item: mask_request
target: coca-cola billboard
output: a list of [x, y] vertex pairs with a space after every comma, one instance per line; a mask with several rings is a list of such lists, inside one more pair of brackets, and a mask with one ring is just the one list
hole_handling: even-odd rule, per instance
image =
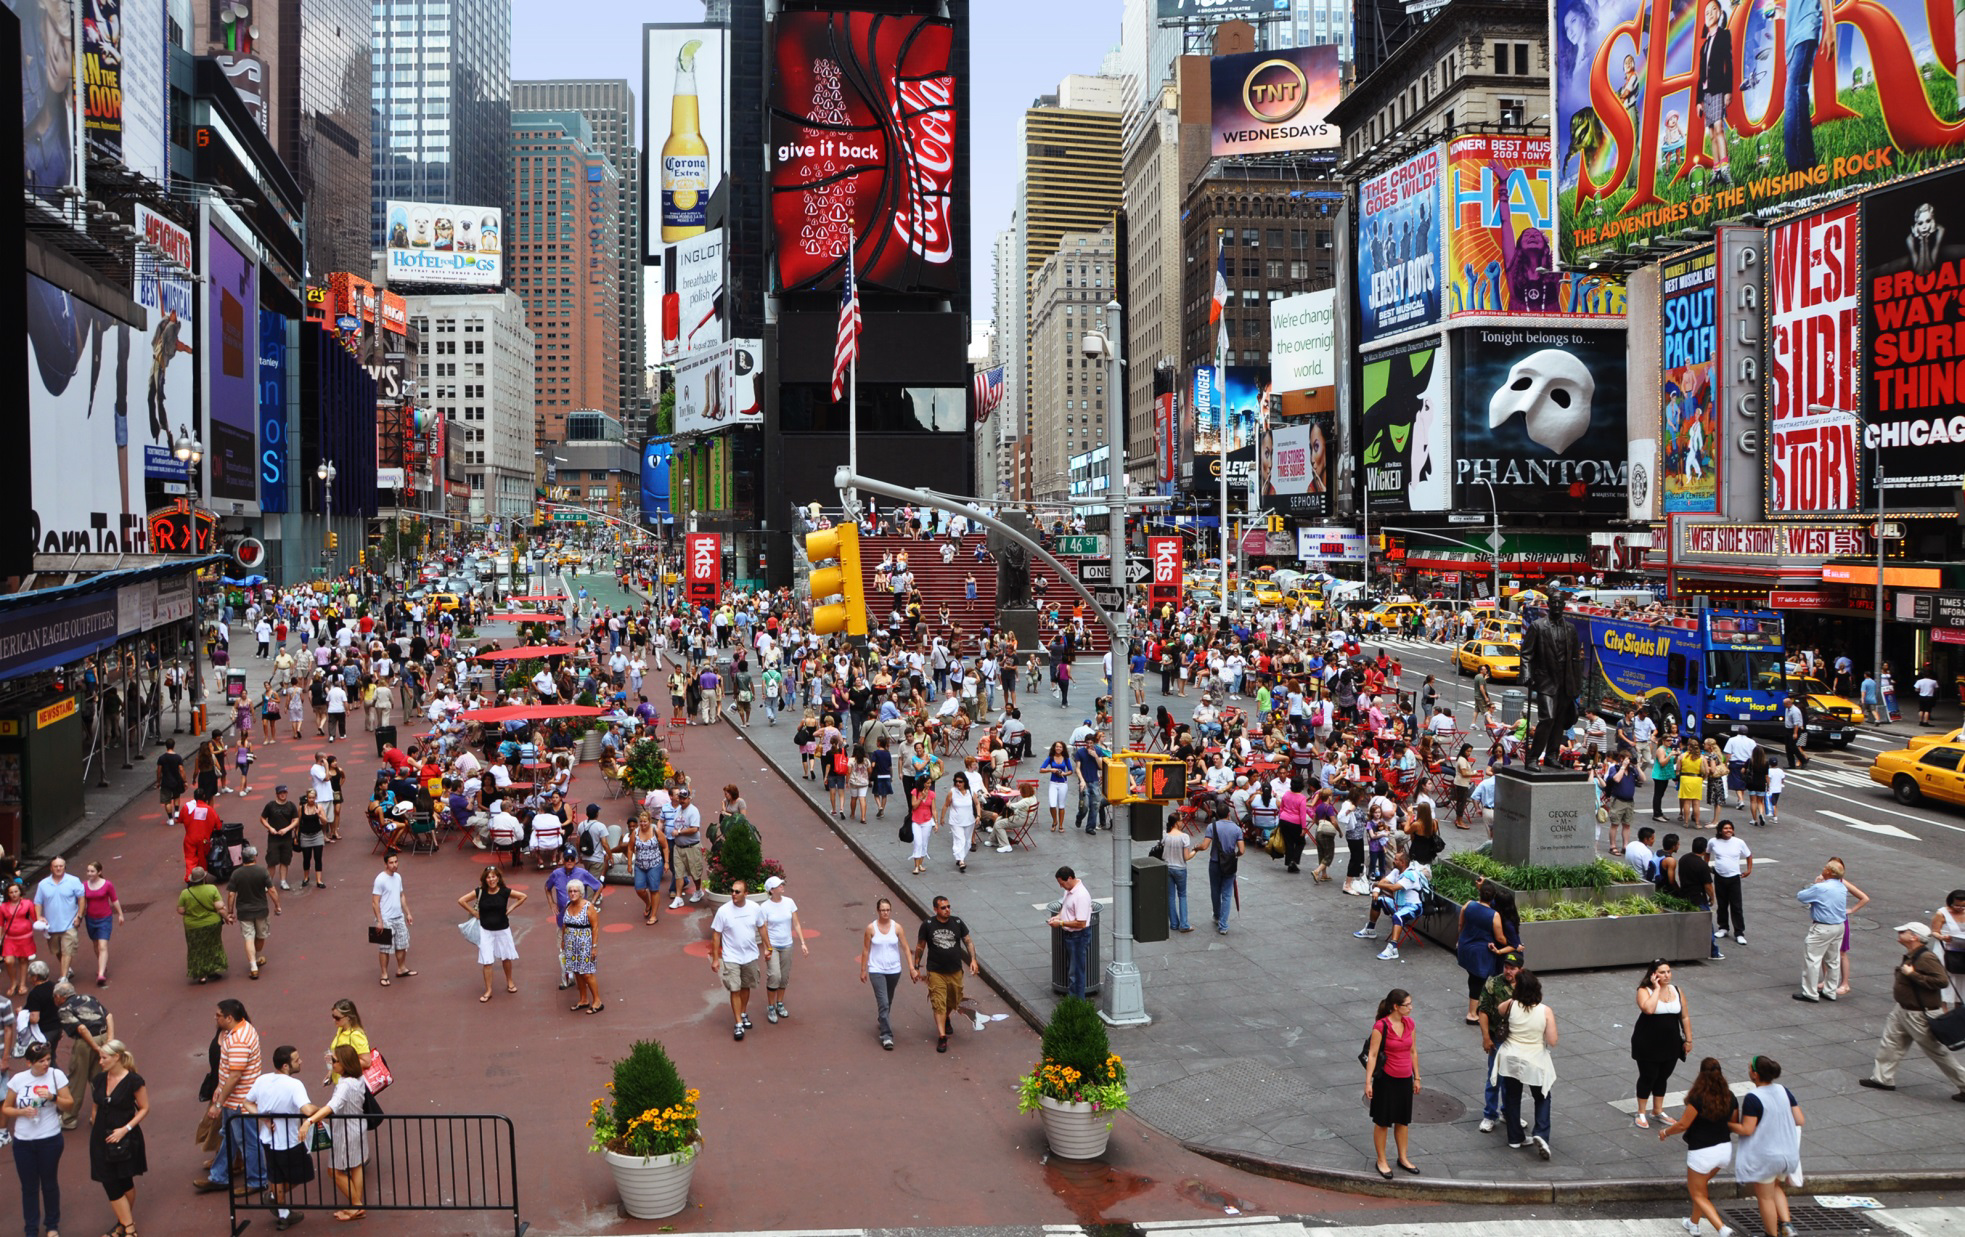
[[896, 291], [956, 291], [959, 287], [953, 223], [958, 121], [952, 23], [931, 18], [855, 12], [794, 12], [778, 16], [775, 67], [770, 93], [772, 206], [779, 283], [788, 290], [836, 287], [844, 275], [849, 237], [854, 247], [856, 277], [863, 285]]
[[714, 604], [720, 599], [722, 559], [719, 534], [688, 534], [685, 538], [685, 565], [686, 599], [693, 604]]

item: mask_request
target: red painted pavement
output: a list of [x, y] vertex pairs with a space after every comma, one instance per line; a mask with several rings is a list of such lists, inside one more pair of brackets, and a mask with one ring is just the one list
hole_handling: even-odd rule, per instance
[[[878, 1048], [871, 995], [857, 980], [857, 944], [883, 888], [799, 799], [727, 731], [693, 729], [679, 758], [707, 809], [727, 781], [742, 786], [770, 856], [784, 862], [812, 952], [798, 958], [784, 1024], [767, 1024], [759, 1000], [747, 1040], [733, 1042], [727, 1002], [706, 964], [709, 909], [668, 912], [647, 928], [631, 889], [609, 887], [600, 944], [601, 1015], [570, 1014], [571, 994], [557, 992], [551, 914], [536, 871], [514, 874], [533, 899], [516, 915], [521, 993], [483, 1003], [475, 954], [455, 929], [465, 915], [453, 901], [472, 887], [483, 855], [446, 846], [438, 855], [403, 856], [417, 976], [378, 987], [375, 951], [366, 944], [370, 881], [381, 866], [358, 810], [328, 851], [329, 889], [290, 892], [274, 927], [268, 970], [249, 983], [236, 931], [228, 929], [232, 976], [201, 988], [186, 981], [177, 916], [180, 839], [147, 792], [69, 857], [71, 870], [100, 858], [132, 915], [114, 936], [110, 986], [100, 992], [150, 1084], [150, 1172], [139, 1188], [137, 1225], [149, 1237], [211, 1233], [224, 1219], [223, 1197], [191, 1194], [203, 1155], [190, 1142], [216, 999], [244, 1000], [267, 1049], [290, 1042], [318, 1062], [332, 1033], [328, 1004], [351, 997], [397, 1078], [382, 1100], [391, 1113], [506, 1113], [516, 1120], [522, 1213], [537, 1233], [587, 1233], [982, 1225], [1204, 1218], [1233, 1205], [1248, 1214], [1327, 1213], [1394, 1205], [1253, 1177], [1193, 1155], [1122, 1113], [1103, 1164], [1046, 1163], [1038, 1120], [1015, 1114], [1013, 1081], [1036, 1058], [1038, 1037], [1014, 1017], [956, 1037], [947, 1055], [936, 1055], [924, 988], [903, 985], [895, 1009], [896, 1051]], [[643, 1035], [661, 1039], [702, 1098], [706, 1143], [687, 1212], [667, 1222], [621, 1221], [605, 1161], [588, 1151], [587, 1111], [625, 1045]], [[279, 780], [301, 790], [316, 747], [311, 739], [261, 745], [250, 796], [221, 795], [221, 813], [263, 844], [256, 816]], [[94, 1234], [112, 1224], [78, 1135], [63, 1160], [64, 1229]], [[315, 1213], [308, 1228], [416, 1233], [499, 1231], [495, 1216], [372, 1216], [348, 1227]], [[352, 793], [371, 784], [373, 741], [362, 732], [337, 745]], [[970, 991], [990, 1013], [1004, 1008], [985, 984], [971, 978]], [[600, 781], [588, 766], [575, 781], [584, 802]], [[628, 800], [601, 800], [606, 820], [624, 820]], [[319, 1101], [321, 1073], [301, 1074]], [[86, 984], [93, 962], [85, 952], [76, 969]]]

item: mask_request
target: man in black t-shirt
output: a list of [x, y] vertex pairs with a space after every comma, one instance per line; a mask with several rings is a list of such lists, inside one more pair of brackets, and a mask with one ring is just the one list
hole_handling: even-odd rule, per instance
[[966, 964], [971, 974], [979, 975], [979, 960], [966, 923], [952, 915], [949, 900], [938, 896], [933, 903], [934, 917], [922, 923], [918, 933], [915, 959], [917, 970], [916, 983], [925, 974], [938, 1033], [937, 1052], [947, 1052], [952, 1015], [963, 1000], [963, 969]]
[[268, 830], [265, 852], [266, 869], [269, 878], [278, 882], [281, 889], [288, 889], [287, 877], [297, 833], [298, 804], [291, 802], [289, 788], [286, 784], [277, 784], [275, 790], [275, 799], [264, 806], [259, 822]]
[[175, 738], [165, 742], [165, 750], [157, 760], [157, 783], [160, 794], [160, 801], [166, 808], [167, 822], [174, 822], [186, 787], [183, 758], [177, 754]]
[[[1693, 839], [1691, 852], [1677, 860], [1676, 877], [1680, 896], [1704, 909], [1710, 909], [1716, 902], [1714, 879], [1708, 853], [1708, 839], [1703, 836]], [[1724, 959], [1716, 941], [1725, 933], [1716, 933], [1710, 955], [1712, 959]]]
[[266, 944], [269, 934], [269, 910], [278, 909], [278, 894], [274, 892], [266, 869], [257, 862], [257, 849], [249, 845], [241, 850], [241, 862], [227, 880], [226, 905], [228, 917], [238, 923], [248, 956], [250, 978], [258, 979], [260, 968], [266, 965]]

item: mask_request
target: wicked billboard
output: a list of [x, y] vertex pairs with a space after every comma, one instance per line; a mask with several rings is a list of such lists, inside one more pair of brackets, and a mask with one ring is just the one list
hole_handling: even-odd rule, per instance
[[1567, 262], [1614, 252], [1753, 210], [1765, 214], [1956, 160], [1965, 148], [1965, 126], [1957, 101], [1962, 65], [1952, 8], [1901, 0], [1868, 0], [1825, 5], [1824, 0], [1777, 0], [1729, 5], [1722, 0], [1556, 0], [1555, 85], [1561, 225]]

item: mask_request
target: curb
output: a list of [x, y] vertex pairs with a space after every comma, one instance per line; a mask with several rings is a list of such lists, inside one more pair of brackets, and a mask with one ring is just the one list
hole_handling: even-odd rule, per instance
[[[824, 822], [831, 833], [845, 844], [891, 892], [894, 898], [924, 920], [932, 917], [931, 908], [907, 887], [892, 883], [883, 868], [859, 839], [839, 827], [839, 823], [800, 782], [782, 769], [773, 758], [767, 755], [748, 729], [739, 725], [726, 715], [721, 720], [764, 760], [768, 769], [797, 793]], [[991, 968], [984, 967], [980, 976], [993, 992], [1034, 1030], [1041, 1034], [1049, 1017], [1031, 1006], [995, 977]]]
[[[1340, 1192], [1378, 1197], [1488, 1205], [1584, 1205], [1619, 1202], [1655, 1202], [1673, 1183], [1657, 1178], [1626, 1178], [1548, 1182], [1404, 1179], [1389, 1183], [1375, 1175], [1265, 1158], [1236, 1150], [1183, 1140], [1181, 1144], [1186, 1150], [1252, 1174]], [[1865, 1172], [1808, 1173], [1807, 1189], [1812, 1192], [1875, 1194], [1895, 1192], [1942, 1192], [1965, 1188], [1965, 1168], [1957, 1171]], [[1715, 1198], [1752, 1199], [1751, 1188], [1730, 1180], [1714, 1182], [1711, 1191]]]

